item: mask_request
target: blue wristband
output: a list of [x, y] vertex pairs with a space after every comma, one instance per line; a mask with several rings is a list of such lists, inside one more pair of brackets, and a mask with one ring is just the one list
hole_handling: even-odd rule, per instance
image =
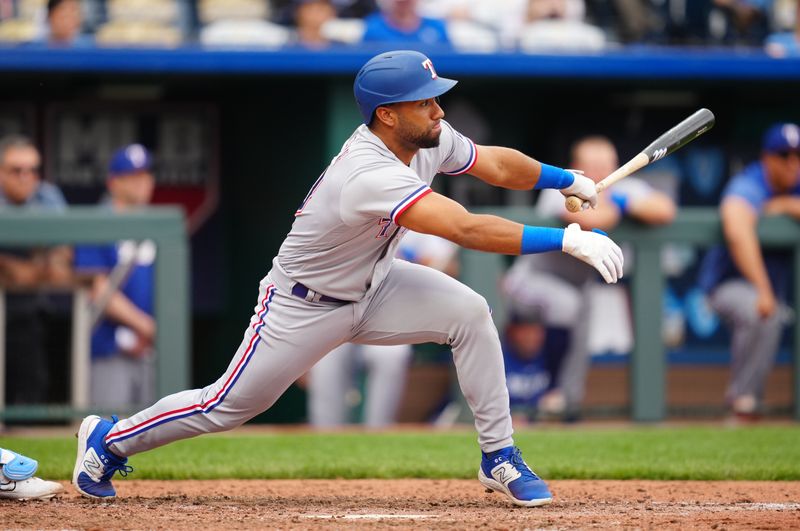
[[521, 244], [521, 254], [531, 254], [552, 251], [562, 251], [562, 242], [564, 234], [564, 229], [558, 228], [538, 227], [524, 225]]
[[625, 194], [614, 192], [612, 192], [611, 197], [612, 202], [617, 205], [620, 210], [621, 214], [626, 214], [628, 207], [628, 198]]
[[574, 176], [572, 173], [557, 167], [542, 163], [539, 179], [534, 187], [536, 189], [542, 189], [546, 188], [561, 189], [568, 187], [574, 182]]

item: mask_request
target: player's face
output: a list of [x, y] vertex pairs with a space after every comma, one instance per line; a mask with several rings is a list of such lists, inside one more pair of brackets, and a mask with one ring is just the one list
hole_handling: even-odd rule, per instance
[[591, 142], [583, 145], [574, 153], [574, 158], [572, 162], [572, 167], [584, 171], [585, 175], [591, 178], [597, 182], [612, 173], [618, 166], [618, 158], [615, 148], [610, 144], [595, 142]]
[[800, 183], [800, 150], [790, 150], [785, 152], [765, 154], [764, 161], [771, 182], [777, 190], [783, 192], [791, 190]]
[[154, 177], [149, 171], [140, 171], [133, 173], [110, 178], [108, 182], [109, 189], [113, 198], [119, 203], [126, 206], [142, 206], [148, 204], [151, 200], [154, 188]]
[[40, 170], [40, 158], [37, 150], [31, 147], [10, 147], [0, 163], [0, 185], [6, 198], [12, 203], [19, 204], [25, 203], [35, 192], [40, 182], [39, 174]]
[[408, 102], [396, 103], [396, 109], [398, 113], [398, 122], [396, 133], [402, 140], [421, 149], [438, 147], [441, 133], [440, 121], [444, 117], [444, 113], [436, 98]]

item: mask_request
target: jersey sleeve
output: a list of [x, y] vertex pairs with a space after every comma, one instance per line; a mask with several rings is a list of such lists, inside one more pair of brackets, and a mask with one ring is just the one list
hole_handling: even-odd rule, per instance
[[471, 170], [477, 160], [477, 150], [475, 144], [468, 138], [462, 135], [454, 129], [445, 120], [441, 121], [442, 130], [440, 141], [440, 148], [443, 154], [443, 159], [439, 166], [439, 172], [449, 175], [457, 175], [465, 173]]
[[768, 190], [762, 186], [754, 179], [748, 178], [744, 175], [739, 175], [731, 180], [723, 191], [722, 198], [723, 201], [732, 197], [737, 197], [743, 199], [751, 205], [756, 211], [760, 213], [764, 204], [768, 198]]
[[109, 272], [116, 264], [116, 248], [113, 243], [108, 245], [86, 245], [74, 247], [74, 264], [76, 270], [86, 272]]
[[432, 191], [430, 187], [420, 179], [413, 170], [397, 165], [387, 165], [386, 167], [359, 172], [346, 181], [342, 188], [340, 208], [340, 216], [344, 223], [353, 226], [375, 217], [390, 218], [396, 225], [398, 217], [420, 199]]

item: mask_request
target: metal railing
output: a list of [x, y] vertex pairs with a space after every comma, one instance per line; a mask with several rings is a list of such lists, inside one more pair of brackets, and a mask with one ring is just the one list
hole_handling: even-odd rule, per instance
[[[661, 329], [662, 312], [661, 301], [665, 286], [665, 277], [661, 264], [661, 248], [668, 243], [684, 243], [702, 246], [709, 246], [723, 241], [721, 227], [717, 208], [681, 208], [675, 221], [668, 226], [653, 227], [626, 220], [610, 233], [614, 241], [630, 243], [634, 249], [635, 268], [631, 282], [635, 342], [630, 361], [631, 416], [635, 421], [657, 421], [666, 417], [666, 348], [662, 342]], [[506, 268], [504, 256], [465, 250], [462, 255], [461, 279], [486, 298], [494, 312], [496, 322], [501, 323], [504, 318], [504, 307], [498, 289], [498, 281]], [[800, 306], [800, 224], [789, 217], [765, 217], [759, 222], [758, 233], [763, 246], [785, 248], [793, 251], [793, 303]], [[531, 225], [564, 226], [558, 219], [536, 217], [527, 207], [473, 209], [474, 212], [494, 214]], [[794, 418], [800, 421], [800, 312], [795, 312], [793, 344]]]
[[[151, 240], [157, 245], [158, 253], [155, 263], [155, 318], [158, 331], [155, 344], [156, 355], [156, 390], [159, 397], [188, 388], [190, 369], [189, 315], [189, 250], [184, 215], [177, 207], [152, 207], [132, 213], [114, 214], [103, 208], [93, 207], [73, 207], [64, 212], [0, 210], [0, 246], [14, 246], [106, 243], [122, 240]], [[89, 365], [90, 311], [88, 290], [76, 284], [74, 288], [71, 358], [70, 406], [4, 406], [4, 392], [0, 392], [0, 420], [21, 417], [40, 420], [77, 418], [86, 414], [89, 403]], [[0, 391], [4, 391], [5, 377], [4, 348], [0, 347]], [[7, 334], [3, 325], [0, 329], [0, 344], [5, 345], [3, 334]], [[0, 297], [0, 306], [4, 305], [4, 297]]]

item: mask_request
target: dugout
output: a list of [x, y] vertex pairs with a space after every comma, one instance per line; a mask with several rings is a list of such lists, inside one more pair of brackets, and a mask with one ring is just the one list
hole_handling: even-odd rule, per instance
[[[160, 201], [184, 203], [191, 215], [192, 385], [201, 385], [215, 378], [226, 366], [253, 308], [257, 285], [292, 222], [291, 209], [304, 198], [309, 186], [359, 120], [351, 94], [352, 74], [379, 49], [343, 48], [320, 52], [292, 49], [276, 51], [205, 50], [189, 47], [172, 50], [92, 49], [51, 50], [15, 47], [0, 49], [0, 133], [21, 132], [31, 135], [44, 152], [44, 176], [63, 187], [69, 201], [86, 205], [97, 198], [102, 186], [102, 168], [111, 149], [129, 140], [139, 140], [159, 153]], [[460, 54], [442, 50], [428, 50], [439, 72], [462, 82], [443, 102], [455, 124], [459, 112], [466, 132], [480, 142], [514, 146], [546, 162], [564, 163], [570, 141], [581, 134], [596, 133], [611, 135], [624, 159], [697, 107], [710, 107], [718, 118], [713, 132], [664, 162], [678, 178], [673, 183], [683, 205], [712, 206], [731, 171], [757, 155], [760, 132], [776, 119], [800, 121], [800, 59], [772, 59], [756, 50], [627, 48], [592, 55]], [[500, 192], [440, 178], [438, 186], [471, 206], [526, 206], [534, 199], [532, 194]], [[297, 422], [304, 418], [303, 392], [292, 389], [261, 419], [270, 422]], [[794, 398], [794, 416], [800, 415]]]

